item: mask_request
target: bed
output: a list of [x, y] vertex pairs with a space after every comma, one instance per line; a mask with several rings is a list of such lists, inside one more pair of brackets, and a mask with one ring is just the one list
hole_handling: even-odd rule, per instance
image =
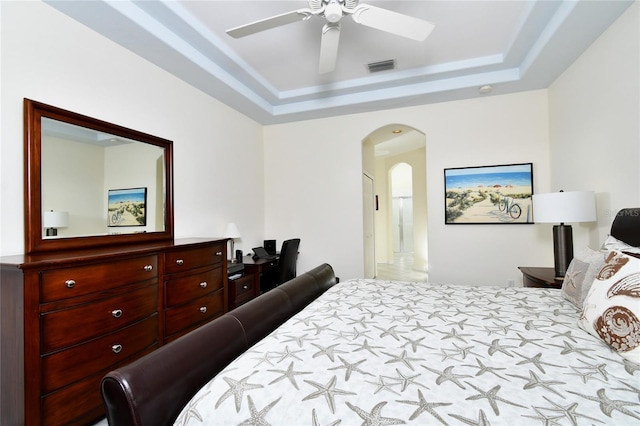
[[387, 425], [400, 424], [519, 425], [640, 424], [640, 325], [635, 315], [639, 316], [640, 259], [636, 258], [640, 244], [640, 209], [623, 209], [615, 218], [606, 249], [578, 254], [570, 266], [563, 290], [553, 289], [458, 286], [360, 279], [337, 283], [330, 265], [321, 265], [130, 365], [109, 373], [101, 384], [110, 425], [250, 425]]

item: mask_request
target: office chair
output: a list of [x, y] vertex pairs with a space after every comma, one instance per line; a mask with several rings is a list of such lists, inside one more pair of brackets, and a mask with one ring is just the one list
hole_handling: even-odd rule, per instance
[[297, 276], [297, 261], [300, 239], [291, 239], [283, 242], [280, 253], [275, 280], [276, 278], [275, 286], [279, 285]]
[[300, 239], [291, 239], [283, 242], [277, 266], [265, 272], [262, 276], [260, 286], [263, 293], [270, 290], [283, 283], [297, 276], [297, 258]]

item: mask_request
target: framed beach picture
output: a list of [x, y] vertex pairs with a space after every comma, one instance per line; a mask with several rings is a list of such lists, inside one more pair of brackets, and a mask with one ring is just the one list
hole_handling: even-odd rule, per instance
[[533, 224], [532, 213], [533, 176], [532, 163], [455, 168], [444, 169], [445, 193], [445, 224]]
[[146, 226], [146, 213], [147, 187], [142, 188], [118, 189], [108, 190], [108, 227]]

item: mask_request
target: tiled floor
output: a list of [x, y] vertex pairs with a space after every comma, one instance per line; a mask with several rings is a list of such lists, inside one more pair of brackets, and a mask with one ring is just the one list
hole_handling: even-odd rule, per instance
[[428, 274], [425, 272], [417, 271], [413, 269], [413, 253], [396, 253], [394, 256], [394, 264], [380, 263], [377, 264], [377, 274], [376, 278], [380, 279], [393, 280], [407, 281], [428, 282]]

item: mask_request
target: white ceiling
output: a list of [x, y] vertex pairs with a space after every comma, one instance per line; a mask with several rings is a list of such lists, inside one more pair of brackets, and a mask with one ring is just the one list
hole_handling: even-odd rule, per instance
[[[170, 72], [262, 124], [270, 124], [359, 112], [546, 88], [631, 4], [632, 0], [585, 0], [575, 1], [541, 0], [459, 1], [455, 0], [393, 1], [360, 0], [365, 3], [427, 20], [435, 24], [435, 29], [425, 41], [418, 42], [356, 24], [349, 18], [342, 19], [339, 51], [335, 72], [318, 74], [321, 29], [325, 18], [316, 17], [238, 39], [227, 36], [225, 30], [278, 14], [308, 7], [307, 1], [192, 1], [182, 0], [160, 1], [103, 0], [75, 1], [44, 0], [50, 5]], [[398, 66], [394, 70], [370, 74], [366, 64], [393, 58]], [[478, 87], [492, 85], [490, 95], [479, 95]]]

